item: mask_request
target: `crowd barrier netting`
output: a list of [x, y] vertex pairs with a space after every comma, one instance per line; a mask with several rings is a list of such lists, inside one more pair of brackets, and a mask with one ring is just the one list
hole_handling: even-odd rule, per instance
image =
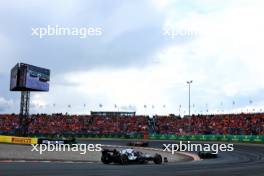
[[32, 137], [43, 138], [67, 138], [71, 137], [80, 138], [94, 138], [111, 139], [144, 139], [144, 134], [64, 134], [58, 136], [58, 137], [55, 135], [51, 135], [47, 134], [45, 135], [41, 134], [37, 134], [35, 135], [31, 135]]

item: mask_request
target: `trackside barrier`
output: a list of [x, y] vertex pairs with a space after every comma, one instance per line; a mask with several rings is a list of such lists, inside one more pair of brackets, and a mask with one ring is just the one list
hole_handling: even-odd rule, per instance
[[193, 141], [219, 141], [236, 142], [241, 142], [260, 143], [264, 143], [264, 135], [199, 135], [183, 136], [179, 136], [171, 134], [150, 134], [149, 137], [149, 139], [154, 140], [177, 140], [188, 141], [186, 140]]
[[[63, 134], [63, 137], [67, 138], [71, 137], [82, 138], [94, 138], [101, 139], [99, 138], [106, 139], [138, 139], [163, 140], [168, 140], [197, 141], [217, 141], [236, 142], [255, 143], [264, 143], [264, 135], [198, 135], [180, 136], [172, 134], [150, 134], [146, 135], [142, 134], [133, 134], [129, 135], [125, 134], [73, 134]], [[34, 135], [34, 137], [39, 138], [49, 138], [51, 139], [55, 137], [51, 135]]]
[[37, 138], [25, 137], [9, 136], [1, 136], [0, 134], [0, 142], [2, 143], [6, 143], [21, 144], [36, 144], [38, 143], [38, 139]]

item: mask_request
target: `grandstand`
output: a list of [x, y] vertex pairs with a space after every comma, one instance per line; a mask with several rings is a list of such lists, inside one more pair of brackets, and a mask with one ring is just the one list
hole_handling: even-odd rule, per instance
[[[171, 116], [154, 116], [153, 118], [149, 118], [149, 116], [113, 116], [109, 117], [105, 116], [83, 115], [74, 115], [54, 114], [50, 115], [46, 114], [41, 114], [31, 115], [27, 123], [29, 124], [28, 129], [29, 135], [48, 135], [91, 134], [144, 134], [148, 133], [161, 134], [190, 135], [209, 134], [219, 134], [223, 135], [227, 134], [240, 135], [264, 135], [264, 113], [254, 113], [246, 114], [242, 113], [240, 114], [205, 115], [193, 115], [190, 117], [183, 118]], [[10, 135], [15, 134], [19, 127], [19, 115], [13, 114], [2, 114], [0, 117], [0, 134]]]

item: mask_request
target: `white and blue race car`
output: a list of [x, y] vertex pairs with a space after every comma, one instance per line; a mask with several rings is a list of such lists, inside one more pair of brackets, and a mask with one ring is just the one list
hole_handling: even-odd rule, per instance
[[145, 154], [139, 151], [137, 151], [133, 149], [124, 149], [120, 150], [114, 149], [103, 149], [102, 151], [102, 155], [101, 159], [102, 163], [107, 164], [108, 164], [112, 163], [125, 165], [126, 164], [145, 164], [149, 162], [150, 161], [152, 161], [156, 164], [162, 164], [162, 157], [161, 155], [157, 153], [153, 154]]

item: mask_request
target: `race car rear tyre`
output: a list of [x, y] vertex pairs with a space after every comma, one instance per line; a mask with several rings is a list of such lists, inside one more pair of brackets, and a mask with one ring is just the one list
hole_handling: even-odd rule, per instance
[[154, 163], [157, 164], [162, 164], [162, 159], [161, 155], [157, 154], [156, 154], [153, 160]]
[[143, 158], [139, 158], [139, 164], [146, 164], [148, 161]]
[[120, 164], [124, 165], [128, 164], [128, 159], [127, 155], [124, 155], [124, 154], [120, 156]]
[[112, 162], [111, 157], [107, 154], [103, 155], [102, 155], [101, 159], [102, 163], [106, 164], [110, 164]]

